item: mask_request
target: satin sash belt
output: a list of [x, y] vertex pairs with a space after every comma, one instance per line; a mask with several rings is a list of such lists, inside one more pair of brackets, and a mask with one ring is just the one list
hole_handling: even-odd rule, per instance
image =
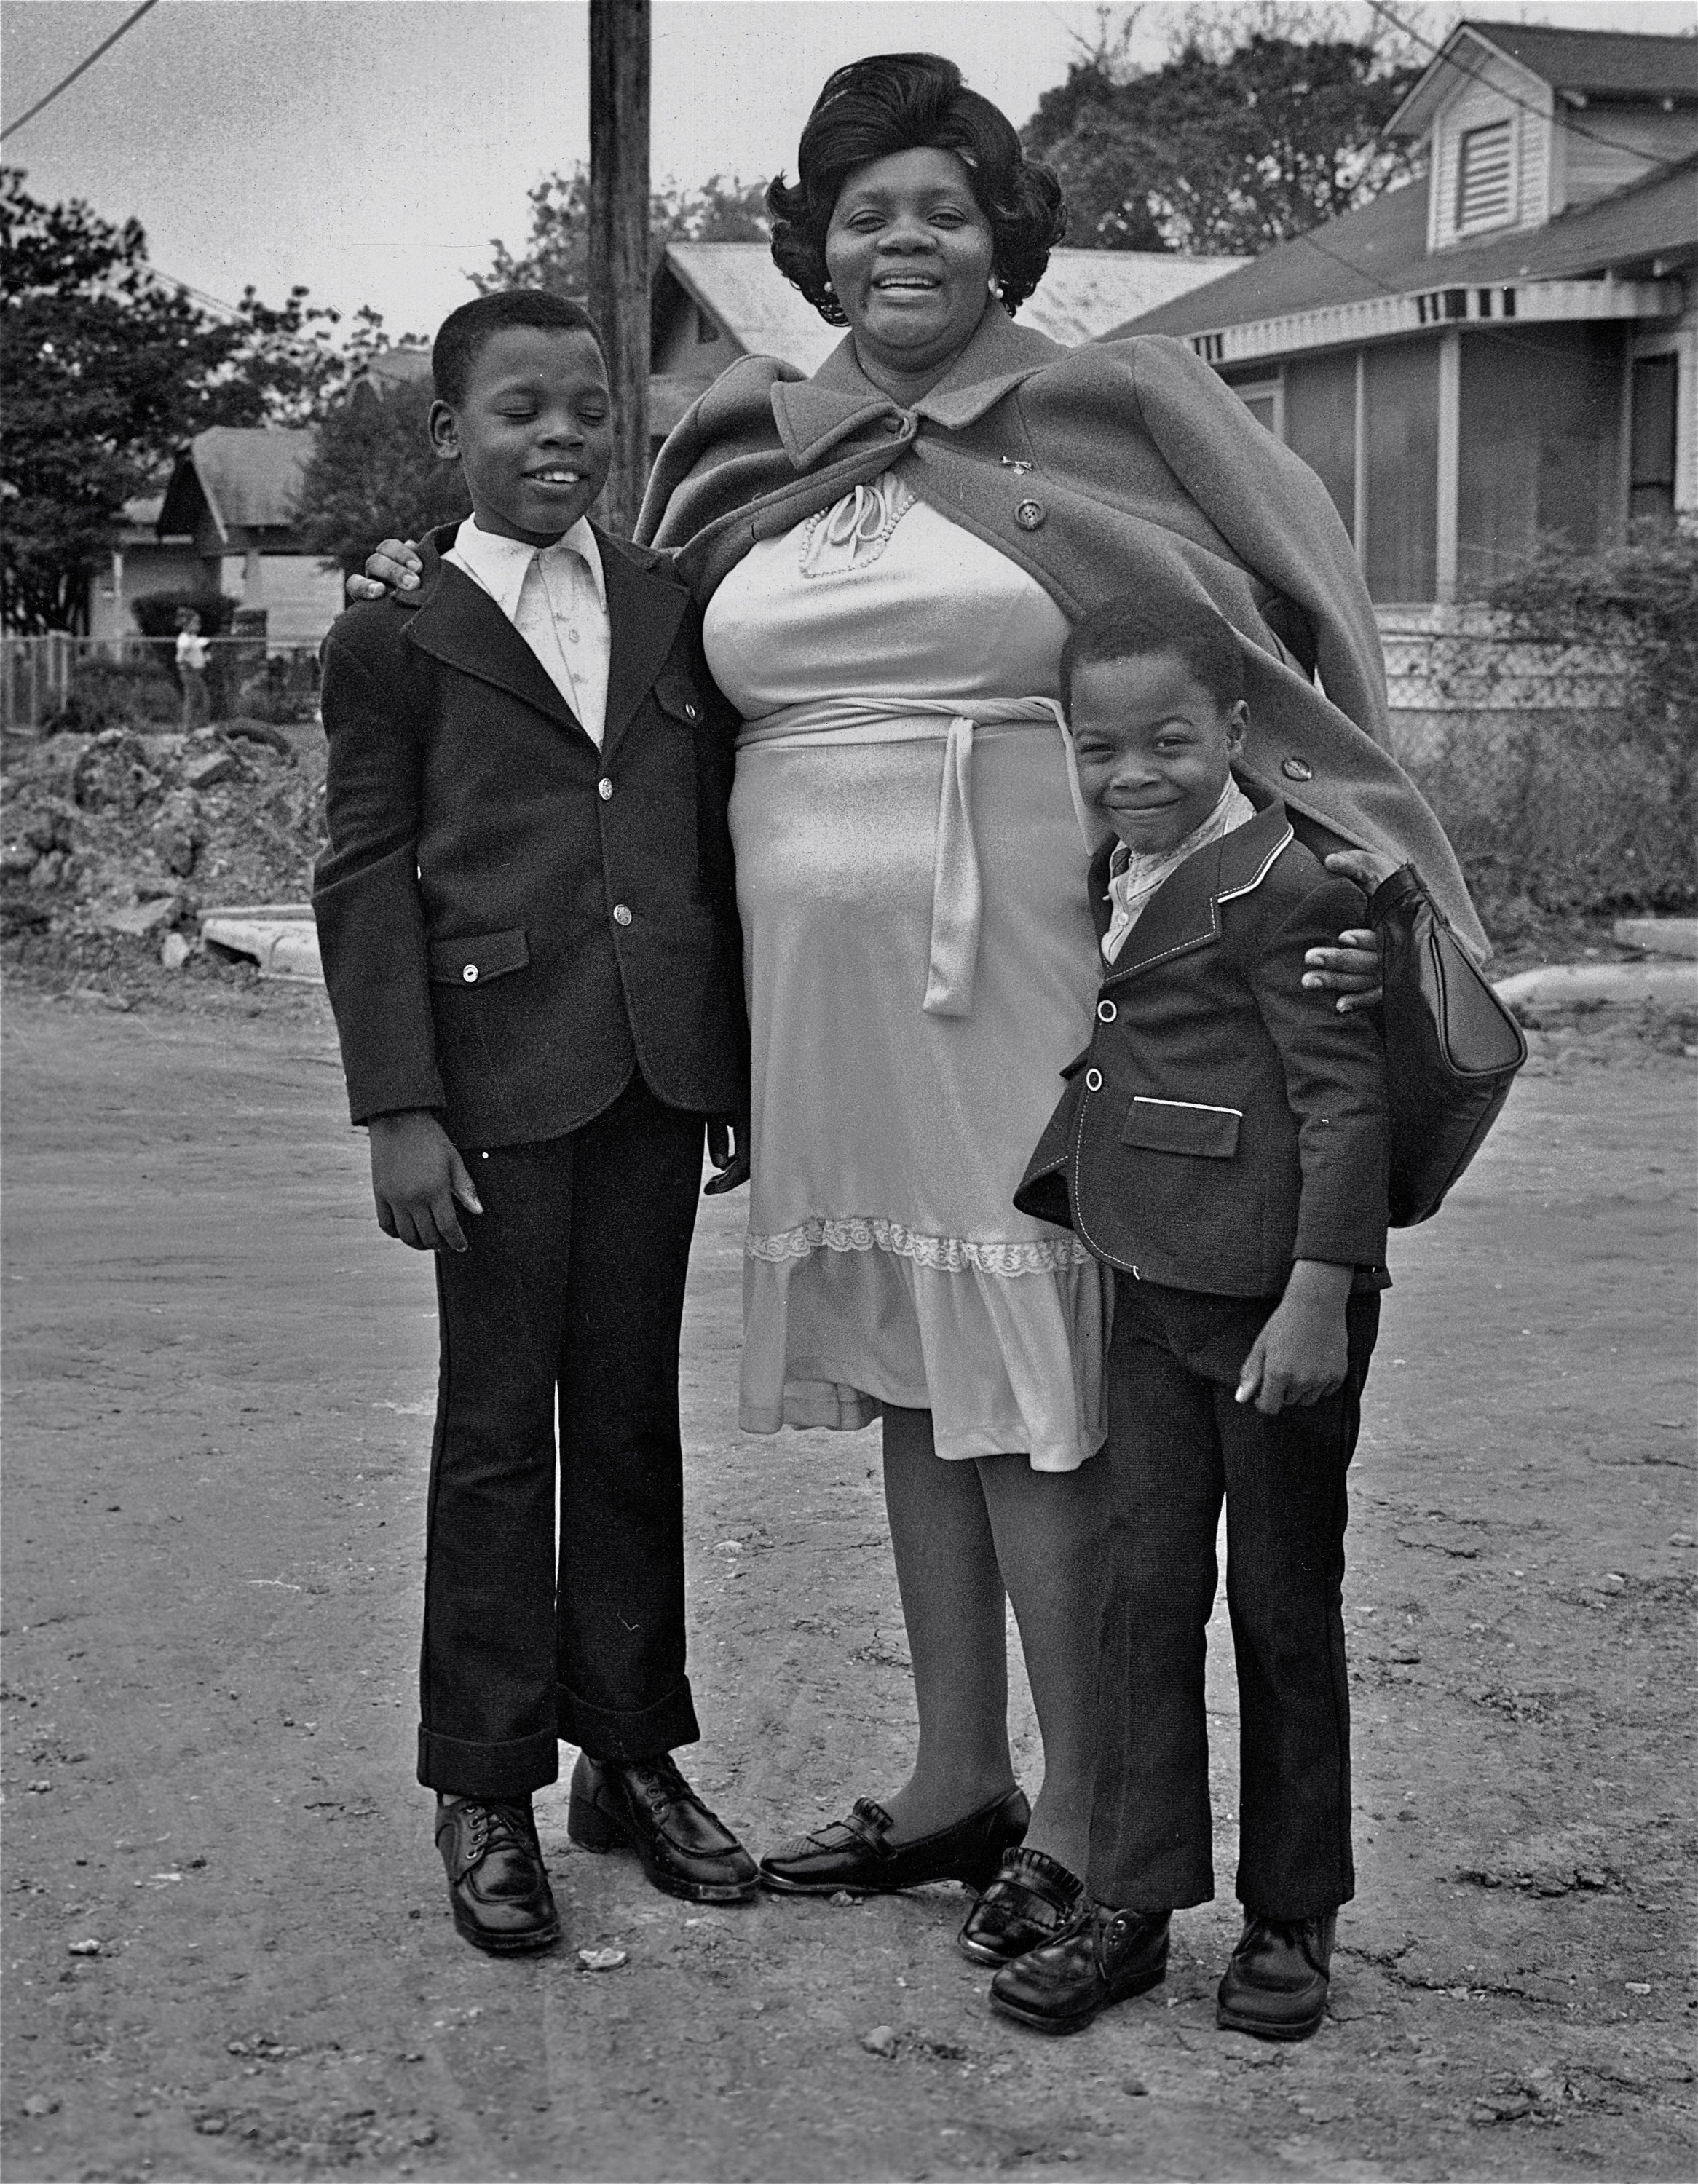
[[922, 1009], [930, 1014], [958, 1018], [970, 1016], [982, 914], [982, 890], [971, 819], [971, 763], [975, 733], [1047, 727], [1065, 735], [1056, 700], [1036, 697], [1011, 699], [833, 699], [785, 708], [744, 726], [738, 739], [739, 750], [822, 750], [831, 746], [942, 739], [946, 747], [936, 827], [929, 972]]

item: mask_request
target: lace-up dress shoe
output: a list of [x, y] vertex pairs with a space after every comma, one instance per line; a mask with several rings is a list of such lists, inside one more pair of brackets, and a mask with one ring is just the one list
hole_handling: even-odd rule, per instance
[[989, 1887], [1007, 1852], [1019, 1846], [1031, 1820], [1030, 1805], [1017, 1786], [950, 1827], [897, 1846], [888, 1840], [895, 1823], [886, 1810], [870, 1799], [857, 1800], [848, 1819], [789, 1843], [761, 1861], [760, 1877], [766, 1888], [780, 1892], [828, 1895], [841, 1891], [866, 1893], [891, 1892], [941, 1880], [957, 1880], [978, 1891]]
[[560, 1936], [560, 1922], [540, 1850], [529, 1797], [503, 1801], [438, 1800], [434, 1836], [444, 1864], [454, 1922], [461, 1936], [479, 1948], [493, 1953], [518, 1953], [550, 1947]]
[[1083, 1882], [1056, 1860], [1042, 1852], [1019, 1847], [1005, 1855], [991, 1883], [968, 1916], [957, 1938], [961, 1952], [975, 1962], [1001, 1966], [1069, 1934], [1088, 1917], [1092, 1907]]
[[758, 1877], [753, 1858], [694, 1792], [669, 1755], [641, 1762], [599, 1761], [580, 1752], [570, 1782], [568, 1837], [581, 1847], [598, 1852], [628, 1847], [636, 1852], [651, 1884], [664, 1892], [696, 1903], [728, 1903], [749, 1900], [757, 1891]]
[[1268, 2040], [1293, 2042], [1311, 2037], [1325, 2019], [1337, 1914], [1318, 1915], [1299, 1922], [1278, 1922], [1247, 1910], [1243, 1931], [1217, 1992], [1218, 2025]]
[[1051, 2035], [1081, 2031], [1107, 2007], [1148, 1991], [1165, 1978], [1169, 1949], [1170, 1913], [1147, 1914], [1093, 1905], [1091, 1916], [1065, 1935], [1003, 1967], [991, 1984], [990, 1998], [993, 2009], [1031, 2028]]

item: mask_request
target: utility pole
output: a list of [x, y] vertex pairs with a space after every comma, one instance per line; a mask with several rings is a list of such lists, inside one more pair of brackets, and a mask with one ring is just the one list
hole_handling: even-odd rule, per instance
[[615, 412], [614, 456], [602, 504], [610, 528], [628, 536], [636, 523], [648, 467], [648, 386], [651, 336], [650, 267], [649, 264], [651, 0], [589, 0], [590, 161], [589, 306], [603, 333]]

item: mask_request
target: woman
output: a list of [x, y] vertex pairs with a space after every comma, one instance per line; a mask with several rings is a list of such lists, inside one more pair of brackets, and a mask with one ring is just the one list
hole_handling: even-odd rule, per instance
[[[745, 720], [732, 811], [753, 1037], [751, 1186], [741, 1417], [748, 1430], [883, 1424], [885, 1490], [918, 1697], [919, 1751], [905, 1785], [762, 1862], [769, 1887], [804, 1892], [895, 1888], [952, 1875], [987, 1890], [962, 1930], [968, 1954], [994, 1964], [1048, 1938], [1081, 1911], [1090, 1813], [1098, 1582], [1105, 1298], [1097, 1269], [1070, 1235], [1014, 1212], [1010, 1198], [1084, 1032], [1100, 973], [1084, 881], [1086, 860], [1055, 705], [1060, 649], [1072, 619], [1157, 566], [1226, 615], [1245, 645], [1256, 728], [1248, 753], [1322, 845], [1416, 856], [1456, 922], [1477, 933], [1454, 859], [1419, 798], [1383, 752], [1383, 686], [1376, 629], [1349, 543], [1321, 486], [1180, 343], [1149, 341], [1070, 351], [1011, 324], [1064, 229], [1059, 187], [949, 61], [906, 54], [858, 61], [828, 81], [802, 137], [797, 184], [771, 187], [775, 260], [846, 339], [809, 382], [769, 358], [740, 360], [696, 403], [661, 454], [639, 534], [669, 549], [706, 605], [708, 662]], [[1005, 1592], [1019, 1622], [1044, 1750], [1044, 1782], [1031, 1810], [1014, 1784], [1006, 1726]], [[1374, 984], [1366, 935], [1346, 934], [1304, 979], [1360, 995]], [[1384, 855], [1349, 861], [1358, 878], [1389, 869]]]

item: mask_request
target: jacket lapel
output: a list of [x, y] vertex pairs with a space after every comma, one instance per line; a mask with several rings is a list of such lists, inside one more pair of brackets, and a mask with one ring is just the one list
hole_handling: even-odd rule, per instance
[[442, 547], [451, 543], [451, 529], [427, 538], [421, 549], [424, 566], [418, 591], [394, 595], [395, 604], [415, 610], [410, 635], [419, 648], [453, 667], [503, 690], [539, 710], [561, 727], [582, 734], [582, 726], [522, 636], [483, 589], [461, 571], [441, 560]]
[[[1250, 822], [1189, 856], [1155, 891], [1128, 937], [1118, 961], [1109, 968], [1104, 985], [1117, 983], [1156, 964], [1218, 940], [1221, 928], [1220, 904], [1257, 888], [1293, 833], [1282, 805], [1276, 799]], [[1104, 859], [1103, 888], [1107, 889], [1107, 862]]]
[[595, 533], [601, 553], [610, 623], [611, 650], [603, 751], [610, 752], [658, 674], [677, 637], [689, 599], [688, 592], [669, 570], [658, 572], [640, 566], [626, 551], [622, 543], [597, 528]]

